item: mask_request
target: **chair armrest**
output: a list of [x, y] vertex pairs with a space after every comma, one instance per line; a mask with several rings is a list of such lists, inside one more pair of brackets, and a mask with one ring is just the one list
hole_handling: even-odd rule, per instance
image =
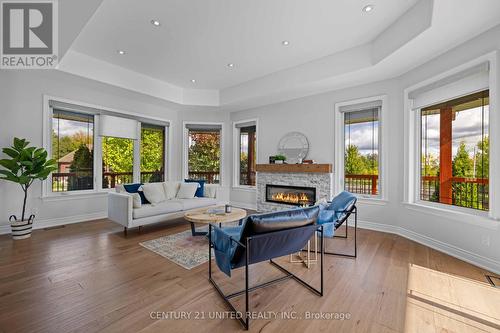
[[209, 241], [211, 245], [210, 247], [213, 247], [216, 263], [220, 270], [230, 277], [231, 275], [232, 264], [231, 263], [234, 256], [236, 250], [239, 246], [243, 246], [244, 249], [246, 247], [235, 239], [221, 228], [211, 224], [209, 226]]
[[[209, 230], [209, 235], [219, 238], [224, 238], [228, 241], [237, 245], [241, 245], [244, 249], [246, 246], [237, 240], [231, 235], [224, 231], [224, 229], [214, 224], [209, 224], [210, 232]], [[210, 239], [208, 240], [215, 246], [215, 243]]]
[[132, 195], [125, 193], [121, 193], [109, 192], [108, 195], [108, 218], [113, 221], [122, 225], [125, 227], [129, 227], [132, 221], [133, 199]]

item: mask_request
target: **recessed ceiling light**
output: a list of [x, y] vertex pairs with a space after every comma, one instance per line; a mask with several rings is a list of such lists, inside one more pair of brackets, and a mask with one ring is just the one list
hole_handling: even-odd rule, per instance
[[369, 12], [373, 10], [374, 9], [374, 5], [368, 4], [370, 5], [365, 5], [367, 6], [363, 7], [362, 11], [365, 12]]
[[227, 67], [232, 68], [234, 67], [234, 64], [233, 63], [229, 63], [228, 62]]
[[123, 50], [118, 50], [118, 52], [117, 50], [118, 54], [123, 55], [125, 55], [126, 52]]
[[151, 19], [151, 24], [153, 24], [153, 25], [158, 27], [159, 26], [161, 25], [160, 21], [153, 19], [152, 21]]
[[196, 80], [195, 79], [191, 79], [192, 84], [193, 83], [196, 83]]
[[285, 41], [282, 41], [282, 45], [285, 46], [287, 46], [291, 43], [287, 40], [283, 40]]

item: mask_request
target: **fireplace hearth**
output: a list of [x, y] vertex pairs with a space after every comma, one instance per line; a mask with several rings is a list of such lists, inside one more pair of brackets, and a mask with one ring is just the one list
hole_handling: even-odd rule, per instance
[[266, 201], [269, 202], [284, 204], [288, 205], [305, 206], [310, 206], [315, 204], [316, 198], [316, 188], [312, 187], [294, 186], [280, 185], [266, 184]]

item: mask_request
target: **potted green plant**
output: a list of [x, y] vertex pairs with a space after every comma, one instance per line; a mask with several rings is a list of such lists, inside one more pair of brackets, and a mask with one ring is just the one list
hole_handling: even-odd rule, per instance
[[284, 164], [286, 160], [286, 156], [281, 154], [279, 154], [274, 156], [275, 162], [277, 164]]
[[24, 192], [21, 219], [17, 219], [16, 215], [12, 215], [8, 218], [11, 223], [12, 235], [13, 239], [23, 239], [31, 237], [32, 225], [35, 215], [26, 216], [26, 207], [28, 191], [35, 180], [45, 180], [51, 172], [57, 170], [56, 162], [52, 159], [47, 159], [48, 154], [44, 148], [28, 147], [29, 142], [25, 139], [14, 138], [12, 147], [2, 149], [3, 153], [10, 157], [9, 159], [0, 159], [0, 166], [4, 168], [0, 170], [0, 179], [10, 181], [19, 184]]

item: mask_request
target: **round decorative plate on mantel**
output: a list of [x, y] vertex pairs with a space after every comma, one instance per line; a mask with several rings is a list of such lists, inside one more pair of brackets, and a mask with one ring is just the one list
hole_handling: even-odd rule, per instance
[[279, 142], [278, 147], [278, 153], [286, 156], [286, 163], [291, 164], [301, 163], [303, 159], [307, 156], [309, 148], [309, 143], [306, 136], [302, 133], [298, 132], [289, 132], [282, 137]]

